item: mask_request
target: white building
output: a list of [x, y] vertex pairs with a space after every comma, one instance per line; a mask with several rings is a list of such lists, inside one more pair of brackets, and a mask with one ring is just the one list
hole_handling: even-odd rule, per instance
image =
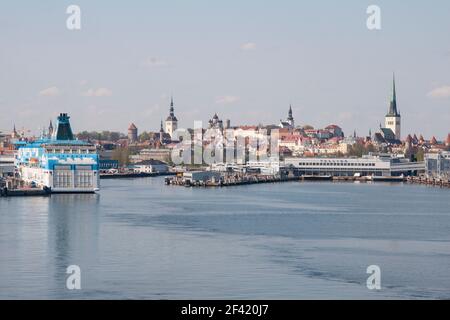
[[15, 159], [13, 155], [0, 155], [0, 177], [4, 176], [11, 175], [14, 173], [15, 169]]
[[167, 164], [161, 161], [152, 159], [150, 160], [145, 160], [134, 164], [133, 167], [134, 171], [140, 173], [165, 173], [169, 171], [169, 168]]
[[430, 178], [441, 178], [450, 179], [450, 152], [446, 152], [442, 151], [444, 152], [430, 154], [430, 153], [425, 155], [426, 171], [426, 175]]
[[403, 157], [377, 156], [365, 156], [361, 158], [291, 158], [285, 159], [285, 166], [294, 168], [298, 170], [300, 174], [307, 175], [353, 176], [357, 174], [364, 176], [388, 176], [415, 175], [425, 171], [425, 162], [411, 162], [407, 159]]

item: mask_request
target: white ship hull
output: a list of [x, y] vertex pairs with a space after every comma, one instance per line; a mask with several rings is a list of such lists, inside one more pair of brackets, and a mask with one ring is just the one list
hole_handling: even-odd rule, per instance
[[22, 179], [27, 183], [33, 183], [42, 188], [46, 187], [51, 189], [52, 193], [93, 193], [99, 190], [99, 175], [97, 171], [93, 170], [47, 170], [40, 168], [33, 168], [22, 166], [18, 168]]

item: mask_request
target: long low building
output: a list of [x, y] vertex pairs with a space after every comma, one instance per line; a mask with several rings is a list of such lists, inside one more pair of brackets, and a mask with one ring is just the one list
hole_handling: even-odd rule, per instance
[[11, 175], [14, 173], [15, 169], [15, 165], [14, 161], [15, 161], [14, 155], [0, 155], [0, 177], [4, 176]]
[[430, 178], [443, 178], [450, 179], [450, 152], [442, 152], [440, 153], [430, 154], [426, 154], [425, 158], [426, 166], [426, 175]]
[[365, 156], [361, 158], [289, 158], [285, 159], [285, 166], [296, 169], [300, 175], [313, 175], [352, 176], [359, 174], [363, 176], [375, 175], [376, 176], [390, 176], [411, 175], [415, 175], [425, 172], [425, 162], [412, 162], [405, 158], [386, 156]]

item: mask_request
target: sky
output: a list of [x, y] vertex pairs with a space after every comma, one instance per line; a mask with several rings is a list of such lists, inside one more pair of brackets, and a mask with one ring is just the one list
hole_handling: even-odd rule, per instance
[[[348, 135], [354, 131], [363, 136], [378, 129], [388, 109], [394, 71], [396, 76], [398, 106], [402, 115], [402, 134], [415, 133], [444, 139], [450, 131], [450, 1], [351, 0], [277, 1], [251, 0], [177, 0], [128, 1], [100, 0], [57, 0], [33, 1], [3, 1], [0, 5], [0, 131], [10, 132], [13, 126], [37, 133], [61, 112], [69, 113], [74, 131], [91, 130], [114, 130], [125, 132], [132, 121], [142, 131], [158, 130], [160, 121], [168, 116], [170, 96], [174, 96], [175, 112], [181, 128], [193, 127], [195, 120], [206, 122], [216, 113], [223, 119], [230, 119], [232, 125], [257, 124], [277, 124], [285, 118], [291, 103], [296, 124], [322, 127], [338, 123]], [[81, 30], [67, 30], [67, 7], [73, 4], [81, 7]], [[374, 4], [381, 8], [381, 30], [369, 30], [366, 25], [368, 6]]]

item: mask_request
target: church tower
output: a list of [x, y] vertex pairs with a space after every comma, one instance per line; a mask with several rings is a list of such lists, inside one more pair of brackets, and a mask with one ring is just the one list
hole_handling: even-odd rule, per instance
[[159, 134], [159, 140], [162, 145], [164, 141], [164, 137], [165, 131], [164, 133], [163, 122], [161, 118], [161, 124]]
[[15, 124], [14, 125], [13, 130], [11, 136], [12, 139], [14, 139], [18, 138], [18, 135]]
[[390, 102], [390, 106], [387, 114], [385, 118], [385, 128], [391, 129], [394, 134], [396, 139], [401, 140], [401, 116], [397, 109], [396, 92], [395, 77], [394, 75], [393, 84], [393, 88], [392, 97]]
[[50, 122], [48, 130], [48, 136], [50, 139], [53, 135], [54, 130], [52, 121], [50, 119]]
[[292, 128], [296, 127], [295, 126], [293, 115], [292, 107], [290, 104], [290, 108], [289, 108], [287, 121]]
[[166, 120], [165, 125], [165, 132], [169, 134], [171, 138], [173, 138], [173, 134], [177, 129], [177, 125], [178, 121], [174, 114], [174, 109], [173, 96], [171, 99], [170, 107], [170, 111], [169, 115]]

